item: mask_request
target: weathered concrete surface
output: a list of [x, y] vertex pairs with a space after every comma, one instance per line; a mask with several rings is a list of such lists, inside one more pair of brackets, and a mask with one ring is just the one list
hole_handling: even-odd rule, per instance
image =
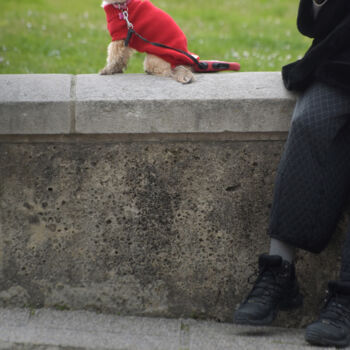
[[144, 134], [151, 133], [184, 133], [253, 132], [285, 132], [289, 129], [290, 118], [295, 102], [295, 96], [286, 90], [283, 86], [280, 73], [276, 72], [260, 73], [217, 74], [209, 75], [197, 74], [195, 83], [181, 86], [171, 79], [163, 79], [142, 74], [136, 75], [101, 76], [93, 75], [78, 75], [76, 83], [76, 131], [83, 134], [136, 133]]
[[71, 126], [71, 90], [72, 76], [68, 75], [48, 75], [0, 75], [0, 135], [15, 134], [66, 134], [70, 132]]
[[[230, 321], [234, 309], [249, 289], [248, 278], [256, 269], [258, 255], [268, 249], [267, 227], [275, 173], [288, 127], [295, 97], [283, 88], [279, 73], [241, 73], [237, 74], [199, 75], [196, 83], [185, 87], [169, 79], [137, 75], [102, 77], [93, 75], [73, 76], [0, 76], [0, 306], [55, 307], [61, 309], [84, 309], [118, 314], [178, 317], [208, 318]], [[315, 317], [328, 279], [336, 278], [339, 265], [342, 234], [337, 234], [327, 251], [318, 256], [301, 253], [296, 266], [306, 298], [306, 307], [288, 318], [282, 315], [275, 324], [290, 326], [305, 325]]]
[[[0, 306], [50, 307], [93, 310], [118, 314], [208, 318], [230, 321], [233, 310], [249, 287], [247, 279], [254, 272], [258, 254], [267, 250], [268, 240], [265, 234], [271, 201], [274, 176], [284, 141], [228, 142], [204, 142], [154, 142], [78, 143], [0, 144]], [[288, 320], [282, 316], [275, 324], [299, 326], [305, 324], [315, 317], [327, 280], [336, 276], [340, 253], [338, 240], [320, 257], [304, 254], [299, 257], [298, 270], [308, 305], [300, 312], [296, 312]]]
[[0, 349], [43, 350], [81, 350], [86, 349], [103, 350], [195, 350], [257, 350], [283, 350], [316, 349], [305, 342], [303, 330], [277, 328], [236, 326], [229, 324], [184, 319], [174, 320], [153, 318], [121, 317], [97, 314], [89, 312], [62, 312], [50, 310], [0, 310]]
[[0, 75], [0, 135], [32, 135], [113, 134], [190, 133], [251, 132], [286, 132], [289, 126], [290, 116], [297, 97], [283, 88], [280, 73], [275, 72], [261, 73], [231, 73], [211, 75], [198, 75], [195, 83], [184, 86], [172, 80], [143, 74], [106, 76], [90, 75]]

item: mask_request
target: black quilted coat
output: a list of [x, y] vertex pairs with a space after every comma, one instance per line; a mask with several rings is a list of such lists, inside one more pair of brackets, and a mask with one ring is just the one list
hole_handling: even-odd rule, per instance
[[320, 10], [318, 16], [314, 20], [312, 0], [301, 0], [300, 2], [297, 23], [299, 30], [302, 34], [315, 39], [303, 58], [297, 61], [287, 65], [282, 68], [282, 75], [284, 83], [287, 89], [291, 90], [302, 91], [315, 79], [344, 89], [350, 92], [350, 0], [328, 0]]

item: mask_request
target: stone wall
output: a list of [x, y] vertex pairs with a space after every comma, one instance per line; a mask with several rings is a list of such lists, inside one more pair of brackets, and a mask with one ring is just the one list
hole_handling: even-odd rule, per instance
[[[234, 307], [239, 303], [249, 287], [248, 277], [257, 270], [257, 256], [268, 249], [267, 225], [272, 198], [274, 176], [283, 147], [296, 97], [283, 88], [279, 73], [239, 73], [233, 74], [198, 75], [195, 83], [184, 86], [171, 80], [142, 75], [99, 76], [37, 75], [0, 75], [0, 306], [39, 307], [52, 307], [60, 309], [82, 309], [127, 315], [208, 318], [231, 322]], [[337, 277], [343, 228], [341, 224], [339, 231], [325, 252], [318, 256], [302, 252], [298, 254], [297, 269], [307, 305], [291, 317], [281, 316], [275, 324], [300, 327], [315, 317], [328, 280]]]

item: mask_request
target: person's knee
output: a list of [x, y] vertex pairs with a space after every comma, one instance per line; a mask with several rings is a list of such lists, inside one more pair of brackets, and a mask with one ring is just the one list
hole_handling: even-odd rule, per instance
[[291, 123], [289, 132], [291, 135], [304, 136], [309, 136], [314, 134], [313, 131], [314, 130], [318, 127], [317, 124], [314, 119], [308, 118], [307, 114], [302, 114], [294, 115]]

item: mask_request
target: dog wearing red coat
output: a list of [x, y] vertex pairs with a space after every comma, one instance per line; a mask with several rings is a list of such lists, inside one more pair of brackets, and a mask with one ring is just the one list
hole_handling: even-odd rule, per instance
[[[108, 27], [112, 40], [108, 47], [107, 65], [99, 72], [103, 75], [109, 75], [123, 72], [127, 66], [129, 60], [134, 51], [145, 52], [144, 69], [146, 73], [159, 76], [170, 77], [181, 83], [186, 84], [191, 82], [195, 79], [191, 67], [193, 62], [188, 55], [198, 58], [196, 55], [189, 52], [187, 46], [187, 40], [185, 35], [170, 15], [155, 6], [148, 0], [108, 0], [103, 2], [102, 6], [105, 10]], [[189, 55], [162, 47], [155, 46], [143, 40], [134, 33], [129, 39], [128, 45], [125, 45], [125, 40], [128, 35], [128, 20], [133, 30], [149, 41], [159, 43], [185, 52]]]

